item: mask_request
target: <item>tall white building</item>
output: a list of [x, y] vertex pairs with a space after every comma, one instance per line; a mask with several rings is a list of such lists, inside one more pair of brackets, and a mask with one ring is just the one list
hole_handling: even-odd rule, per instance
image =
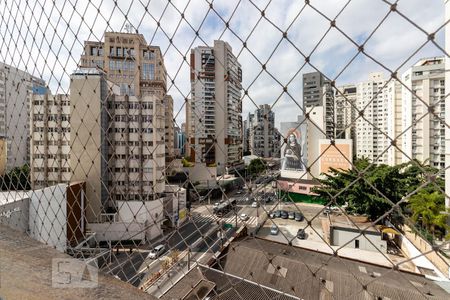
[[[365, 157], [374, 163], [385, 164], [394, 164], [398, 149], [394, 148], [390, 148], [393, 140], [395, 139], [395, 134], [399, 129], [395, 127], [399, 125], [397, 111], [393, 109], [398, 106], [399, 97], [398, 83], [392, 80], [387, 83], [381, 72], [369, 74], [369, 80], [356, 84], [356, 113], [355, 140], [356, 156], [359, 158]], [[359, 115], [358, 111], [364, 113], [363, 117]]]
[[43, 94], [35, 94], [31, 103], [30, 128], [30, 133], [31, 137], [30, 144], [30, 168], [31, 184], [32, 188], [37, 189], [47, 187], [61, 183], [69, 183], [71, 179], [70, 158], [70, 104], [68, 95], [57, 95], [53, 96], [47, 93]]
[[[403, 161], [408, 161], [411, 159], [416, 159], [422, 162], [428, 162], [432, 166], [438, 168], [445, 168], [445, 125], [444, 121], [446, 116], [445, 109], [445, 66], [443, 57], [423, 58], [403, 74], [402, 79], [405, 85], [402, 89], [403, 111], [403, 130], [405, 131], [402, 144], [404, 153]], [[428, 112], [433, 111], [434, 115]]]
[[337, 87], [335, 94], [335, 122], [336, 138], [341, 139], [347, 139], [354, 138], [355, 130], [355, 112], [356, 90], [356, 86], [352, 84]]
[[319, 126], [323, 127], [327, 139], [335, 139], [335, 114], [334, 93], [330, 81], [326, 79], [322, 73], [318, 72], [309, 73], [303, 74], [303, 106], [306, 110], [308, 112], [314, 108], [319, 106], [323, 107], [323, 120], [317, 120], [321, 123]]
[[192, 161], [210, 166], [217, 166], [218, 175], [224, 173], [227, 167], [231, 167], [241, 164], [242, 156], [242, 114], [241, 91], [242, 73], [241, 66], [232, 52], [231, 46], [224, 41], [216, 40], [213, 47], [200, 46], [191, 50], [190, 64], [191, 68], [191, 98], [187, 107], [188, 125], [188, 141], [191, 147], [189, 156]]
[[29, 163], [29, 126], [30, 122], [29, 118], [31, 98], [35, 91], [46, 90], [44, 81], [25, 72], [6, 64], [0, 63], [0, 136], [6, 138], [7, 144], [7, 170], [15, 167], [19, 167]]

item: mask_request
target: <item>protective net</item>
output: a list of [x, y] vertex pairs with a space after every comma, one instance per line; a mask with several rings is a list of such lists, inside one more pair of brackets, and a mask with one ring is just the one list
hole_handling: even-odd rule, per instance
[[[337, 1], [161, 0], [136, 1], [86, 0], [22, 1], [10, 0], [0, 2], [0, 215], [1, 231], [22, 233], [65, 254], [73, 261], [132, 285], [145, 296], [176, 299], [448, 299], [449, 266], [450, 144], [449, 14], [445, 15], [447, 1], [409, 1], [341, 0]], [[60, 282], [60, 263], [54, 261], [51, 286], [95, 288], [96, 282], [73, 279]]]

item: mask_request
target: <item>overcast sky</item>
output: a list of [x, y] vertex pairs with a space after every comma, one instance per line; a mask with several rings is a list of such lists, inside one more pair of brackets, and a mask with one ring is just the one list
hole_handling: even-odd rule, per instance
[[[302, 1], [280, 0], [267, 1], [229, 0], [213, 1], [211, 10], [210, 3], [204, 0], [172, 0], [170, 4], [165, 0], [118, 1], [117, 7], [112, 0], [55, 0], [56, 6], [50, 1], [26, 1], [8, 0], [0, 2], [0, 60], [45, 79], [54, 93], [68, 93], [69, 78], [80, 58], [85, 40], [103, 40], [103, 31], [125, 31], [125, 24], [129, 23], [146, 37], [148, 43], [160, 46], [164, 54], [169, 80], [174, 80], [174, 85], [168, 83], [169, 93], [174, 97], [174, 112], [178, 125], [184, 122], [185, 114], [183, 104], [190, 91], [189, 66], [183, 59], [193, 46], [212, 45], [215, 39], [222, 39], [230, 44], [242, 65], [243, 75], [243, 88], [248, 90], [248, 96], [243, 97], [243, 117], [255, 109], [255, 104], [274, 104], [277, 127], [280, 121], [293, 121], [302, 111], [294, 101], [301, 105], [302, 73], [317, 69], [340, 84], [352, 83], [365, 80], [369, 72], [382, 71], [388, 76], [387, 69], [404, 71], [421, 57], [445, 55], [440, 49], [431, 43], [426, 43], [428, 34], [437, 30], [445, 23], [443, 0], [408, 0], [398, 1], [397, 9], [400, 13], [390, 11], [389, 2], [378, 0], [310, 0], [310, 7]], [[436, 43], [443, 48], [443, 27], [436, 35]], [[358, 52], [357, 44], [363, 44], [369, 36], [363, 50], [372, 58]], [[330, 28], [330, 20], [336, 19], [336, 28]], [[303, 54], [310, 57], [309, 65], [305, 63]], [[289, 87], [285, 94], [281, 85]], [[262, 71], [261, 64], [266, 64], [266, 70]], [[283, 38], [282, 32], [287, 32], [287, 38]], [[248, 47], [243, 47], [243, 40]]]

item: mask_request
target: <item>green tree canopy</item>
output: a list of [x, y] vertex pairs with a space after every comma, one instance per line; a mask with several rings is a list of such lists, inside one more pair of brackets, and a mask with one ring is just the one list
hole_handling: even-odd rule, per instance
[[[430, 178], [434, 178], [436, 185], [431, 184], [423, 188], [423, 192], [432, 193], [434, 192], [442, 194], [436, 186], [443, 186], [443, 182], [442, 178], [436, 177], [438, 170], [429, 166], [421, 165], [416, 161], [411, 162], [394, 166], [382, 165], [371, 165], [368, 159], [364, 158], [355, 160], [355, 167], [349, 170], [345, 170], [331, 169], [324, 179], [320, 180], [321, 185], [312, 190], [317, 193], [319, 198], [324, 199], [329, 203], [334, 198], [339, 206], [348, 203], [347, 212], [355, 214], [366, 215], [372, 220], [376, 220], [381, 217], [406, 196], [420, 187], [423, 183], [428, 182]], [[402, 219], [395, 209], [389, 217], [393, 223], [401, 223]], [[407, 205], [403, 200], [402, 209]]]
[[248, 172], [253, 176], [256, 176], [263, 172], [265, 169], [266, 171], [266, 164], [262, 159], [258, 158], [252, 160], [247, 168]]

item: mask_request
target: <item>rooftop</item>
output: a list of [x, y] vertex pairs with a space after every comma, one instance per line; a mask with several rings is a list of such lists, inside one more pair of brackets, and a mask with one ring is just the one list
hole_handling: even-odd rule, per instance
[[0, 297], [3, 299], [93, 299], [97, 300], [104, 299], [156, 299], [156, 298], [141, 291], [129, 284], [102, 273], [98, 273], [98, 283], [95, 287], [85, 288], [64, 288], [52, 286], [52, 267], [53, 259], [74, 259], [21, 233], [3, 225], [0, 225], [0, 269], [1, 273], [0, 282]]
[[214, 267], [225, 272], [257, 283], [267, 287], [276, 289], [303, 299], [369, 299], [406, 299], [410, 300], [419, 299], [448, 299], [449, 294], [435, 283], [423, 276], [395, 270], [391, 268], [381, 267], [344, 258], [293, 247], [255, 238], [241, 240], [231, 245], [228, 251]]

